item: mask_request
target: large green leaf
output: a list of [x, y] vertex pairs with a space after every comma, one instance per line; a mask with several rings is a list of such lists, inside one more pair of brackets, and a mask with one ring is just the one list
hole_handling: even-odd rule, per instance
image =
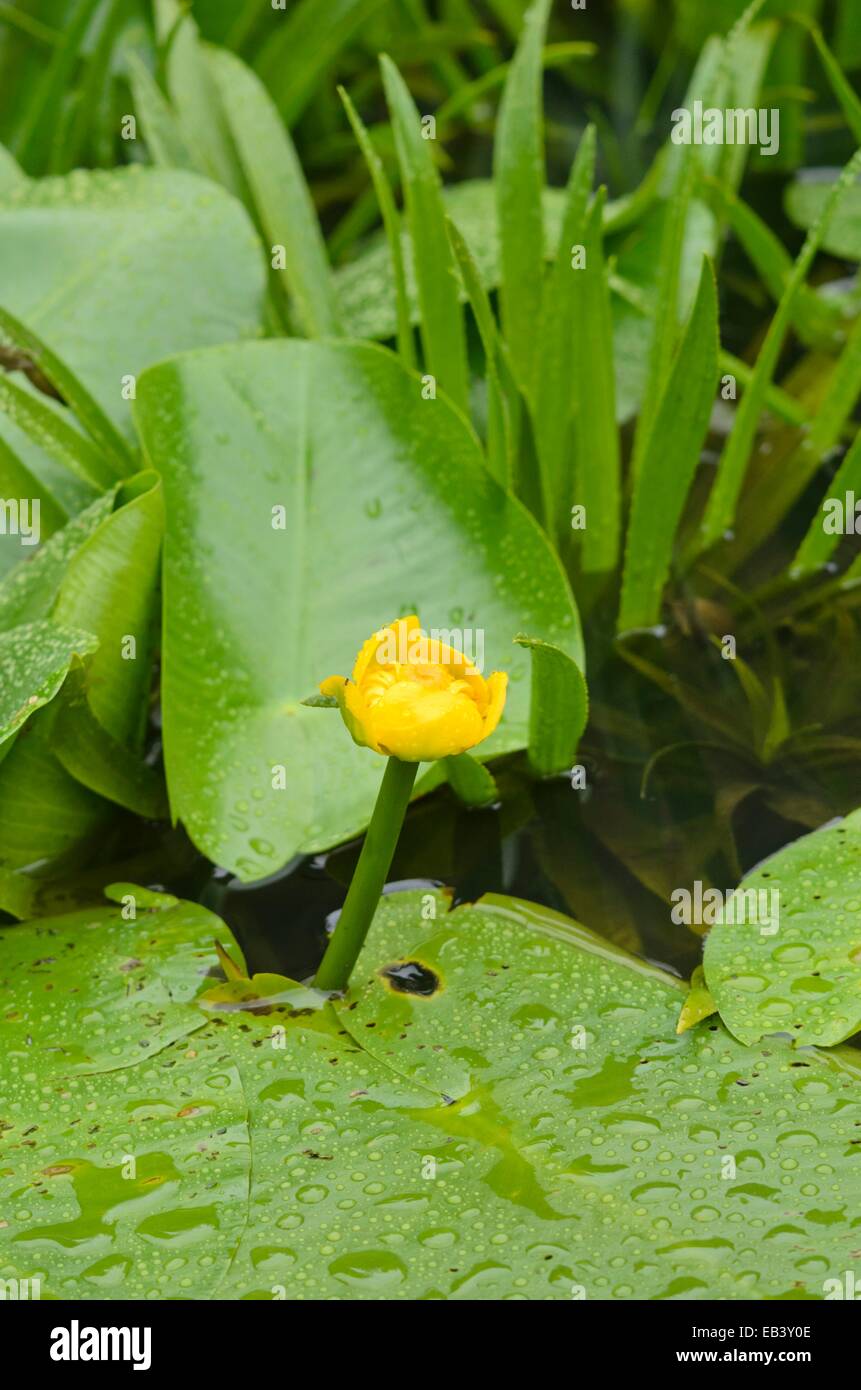
[[[154, 368], [141, 379], [136, 412], [148, 455], [165, 476], [167, 513], [163, 698], [165, 749], [173, 810], [208, 856], [250, 880], [272, 871], [299, 849], [332, 845], [365, 825], [382, 772], [381, 759], [353, 745], [336, 715], [300, 705], [333, 672], [347, 674], [365, 637], [398, 614], [418, 612], [426, 627], [483, 631], [486, 669], [510, 669], [513, 677], [502, 726], [482, 750], [483, 756], [526, 746], [528, 725], [527, 659], [509, 645], [521, 627], [556, 644], [583, 665], [577, 612], [560, 568], [533, 519], [487, 475], [475, 436], [444, 399], [423, 400], [421, 381], [381, 347], [287, 341], [190, 354]], [[278, 786], [278, 766], [286, 768], [286, 786]]]
[[315, 1009], [309, 993], [273, 976], [206, 989], [215, 933], [230, 945], [227, 930], [200, 908], [124, 889], [137, 897], [137, 921], [112, 907], [2, 931], [5, 993], [0, 1021], [6, 1079], [0, 1147], [0, 1276], [42, 1279], [42, 1295], [66, 1298], [379, 1299], [819, 1299], [852, 1260], [861, 1178], [847, 1135], [856, 1119], [861, 1068], [852, 1050], [795, 1052], [779, 1040], [745, 1049], [714, 1019], [675, 1035], [683, 986], [546, 909], [495, 897], [448, 912], [444, 894], [407, 893], [383, 899], [347, 999]]
[[0, 262], [3, 266], [2, 305], [36, 333], [72, 370], [114, 423], [131, 430], [122, 377], [138, 375], [147, 365], [175, 352], [257, 334], [266, 277], [260, 245], [243, 208], [219, 187], [191, 173], [129, 167], [113, 171], [77, 171], [66, 177], [24, 182], [5, 190], [0, 200]]
[[796, 840], [747, 876], [739, 887], [748, 894], [749, 904], [742, 913], [740, 900], [720, 919], [707, 936], [704, 956], [705, 982], [727, 1027], [744, 1043], [755, 1043], [771, 1033], [787, 1033], [798, 1044], [832, 1045], [861, 1030], [861, 810], [842, 821]]

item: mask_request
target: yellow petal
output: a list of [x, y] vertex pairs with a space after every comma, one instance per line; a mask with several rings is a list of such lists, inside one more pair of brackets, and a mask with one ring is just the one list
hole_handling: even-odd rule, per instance
[[[378, 630], [363, 644], [355, 663], [353, 673], [353, 681], [360, 686], [371, 665], [376, 661], [377, 653], [383, 643], [397, 645], [402, 642], [407, 650], [411, 632], [420, 628], [419, 618], [415, 614], [404, 618], [398, 619]], [[388, 661], [380, 664], [387, 665]]]
[[488, 706], [484, 715], [484, 723], [482, 739], [488, 737], [496, 728], [499, 723], [505, 704], [508, 680], [508, 674], [500, 672], [493, 672], [487, 679]]
[[464, 752], [482, 738], [482, 720], [474, 701], [465, 693], [453, 693], [447, 689], [430, 689], [412, 681], [403, 681], [390, 688], [368, 714], [375, 743], [383, 751], [406, 761], [431, 761]]

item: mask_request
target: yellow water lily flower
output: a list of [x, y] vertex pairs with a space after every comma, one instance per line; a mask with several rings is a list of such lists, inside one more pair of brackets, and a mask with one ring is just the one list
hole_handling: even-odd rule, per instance
[[470, 659], [452, 647], [422, 633], [417, 615], [402, 618], [374, 633], [362, 646], [351, 677], [331, 676], [319, 685], [322, 695], [336, 698], [345, 724], [357, 744], [407, 762], [431, 761], [466, 752], [488, 737], [498, 725], [504, 707], [508, 676], [497, 671], [484, 678]]

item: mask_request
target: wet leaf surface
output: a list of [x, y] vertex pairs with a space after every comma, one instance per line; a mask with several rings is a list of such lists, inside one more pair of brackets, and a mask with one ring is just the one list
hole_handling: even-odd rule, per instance
[[503, 721], [481, 750], [486, 757], [524, 747], [528, 739], [528, 657], [511, 644], [521, 628], [557, 645], [582, 666], [579, 619], [560, 565], [532, 517], [488, 476], [476, 438], [445, 398], [423, 400], [421, 381], [381, 347], [291, 341], [252, 344], [178, 357], [149, 371], [140, 382], [136, 412], [148, 453], [164, 474], [167, 514], [163, 704], [165, 749], [172, 808], [199, 849], [249, 882], [279, 868], [299, 849], [314, 851], [348, 838], [366, 825], [382, 773], [382, 759], [351, 744], [335, 714], [302, 704], [325, 676], [349, 670], [364, 639], [385, 621], [416, 611], [427, 630], [449, 631], [462, 646], [482, 640], [484, 669], [509, 671], [511, 682]]
[[[162, 907], [147, 906], [143, 891], [127, 884], [124, 903], [41, 920], [3, 931], [0, 971], [0, 1011], [6, 1055], [19, 1051], [37, 1071], [94, 1072], [132, 1066], [201, 1026], [203, 1016], [186, 1006], [206, 988], [205, 972], [218, 963], [213, 942], [222, 922], [197, 904], [183, 903]], [[137, 919], [125, 920], [133, 910]]]
[[[445, 894], [409, 892], [384, 898], [348, 996], [331, 1006], [204, 1014], [193, 1002], [223, 926], [199, 908], [167, 903], [126, 924], [115, 908], [4, 930], [0, 945], [24, 982], [2, 1007], [4, 1085], [0, 1119], [0, 1277], [42, 1277], [44, 1296], [96, 1298], [604, 1299], [823, 1298], [823, 1281], [852, 1266], [861, 1184], [852, 1138], [861, 1121], [856, 1053], [796, 1051], [780, 1040], [745, 1049], [715, 1019], [675, 1035], [684, 986], [546, 909], [495, 896], [449, 913]], [[148, 1006], [127, 997], [122, 980], [140, 967], [147, 981]], [[35, 1019], [36, 996], [45, 1023], [32, 1038], [16, 1011]], [[35, 962], [62, 949], [85, 967]], [[55, 1045], [75, 1026], [75, 1047], [64, 1055]], [[135, 1058], [144, 1037], [162, 1048]], [[143, 1010], [163, 1018], [149, 1031]], [[99, 1074], [79, 1076], [82, 1060]]]
[[97, 642], [92, 635], [77, 629], [41, 622], [23, 625], [6, 632], [0, 632], [0, 746], [14, 736], [32, 714], [51, 700], [60, 688], [75, 658], [84, 658], [95, 649]]
[[844, 820], [794, 841], [747, 876], [738, 889], [748, 895], [749, 907], [733, 906], [732, 915], [739, 920], [717, 922], [707, 937], [704, 956], [706, 982], [725, 1024], [740, 1041], [751, 1044], [772, 1033], [787, 1033], [799, 1044], [833, 1045], [861, 1030], [861, 812], [855, 812]]
[[68, 176], [13, 184], [0, 198], [0, 259], [4, 267], [4, 306], [43, 339], [78, 376], [112, 420], [132, 432], [122, 379], [175, 352], [257, 333], [266, 278], [263, 260], [251, 223], [241, 206], [216, 185], [189, 173], [128, 167], [110, 172], [77, 170]]

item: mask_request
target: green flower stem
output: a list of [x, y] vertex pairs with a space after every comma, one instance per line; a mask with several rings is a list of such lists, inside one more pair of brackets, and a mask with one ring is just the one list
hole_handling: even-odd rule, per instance
[[315, 988], [325, 991], [341, 991], [346, 987], [374, 916], [392, 861], [419, 765], [390, 757], [388, 761], [359, 860], [340, 916], [314, 981]]

